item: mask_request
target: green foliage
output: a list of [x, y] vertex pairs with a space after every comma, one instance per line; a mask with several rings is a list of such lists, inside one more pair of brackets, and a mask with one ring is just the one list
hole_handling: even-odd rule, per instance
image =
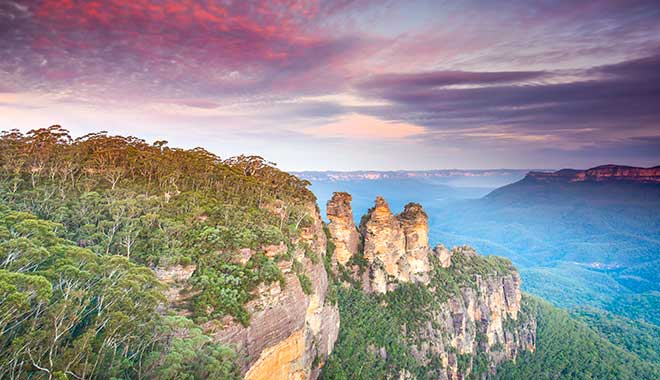
[[[441, 268], [435, 256], [431, 257], [434, 269], [431, 275], [431, 284], [427, 286], [405, 283], [399, 284], [396, 289], [383, 295], [363, 293], [358, 286], [338, 287], [341, 327], [337, 343], [322, 373], [322, 379], [373, 379], [398, 378], [400, 370], [407, 370], [415, 379], [437, 379], [439, 375], [437, 371], [440, 365], [437, 359], [433, 360], [426, 366], [422, 366], [412, 355], [411, 347], [422, 343], [413, 331], [418, 331], [436, 313], [446, 306], [447, 298], [460, 294], [461, 288], [476, 287], [476, 276], [486, 276], [510, 274], [512, 269], [510, 261], [493, 257], [473, 256], [456, 253], [453, 258], [455, 264], [448, 268]], [[483, 355], [459, 355], [459, 366], [464, 370], [470, 366], [473, 370], [471, 377], [477, 378], [489, 370], [487, 358]], [[386, 357], [381, 356], [381, 351]]]
[[[384, 306], [377, 297], [371, 297], [356, 289], [341, 287], [339, 291], [339, 308], [342, 326], [339, 333], [339, 337], [332, 354], [326, 364], [322, 374], [322, 379], [384, 379], [401, 368], [405, 368], [413, 373], [417, 373], [418, 365], [412, 355], [401, 331], [400, 321], [391, 313], [388, 307]], [[387, 354], [387, 361], [380, 356], [381, 347]]]
[[[190, 280], [192, 317], [198, 321], [229, 315], [246, 325], [250, 320], [244, 306], [259, 283], [278, 283], [283, 288], [286, 284], [276, 260], [291, 260], [291, 253], [268, 259], [263, 253], [265, 245], [290, 244], [312, 221], [308, 206], [315, 199], [306, 182], [281, 171], [258, 156], [241, 156], [224, 160], [200, 148], [188, 150], [169, 148], [164, 140], [150, 144], [135, 138], [93, 133], [74, 140], [59, 125], [24, 133], [14, 130], [0, 135], [0, 202], [16, 212], [0, 207], [0, 280], [1, 378], [70, 378], [126, 379], [135, 378], [175, 379], [236, 378], [233, 353], [225, 347], [211, 344], [209, 338], [191, 326], [172, 327], [170, 321], [163, 321], [154, 308], [163, 302], [162, 289], [150, 268], [192, 264], [198, 266]], [[300, 270], [300, 280], [305, 290], [311, 290], [311, 280]], [[305, 254], [312, 262], [321, 259], [310, 250]], [[60, 320], [66, 331], [56, 326]]]
[[311, 249], [311, 248], [308, 243], [304, 243], [303, 242], [302, 247], [305, 257], [309, 258], [310, 260], [313, 264], [317, 264], [320, 262], [320, 258], [318, 254]]
[[634, 353], [642, 359], [660, 364], [660, 352], [658, 348], [660, 345], [660, 327], [652, 324], [641, 321], [636, 321], [597, 309], [591, 308], [576, 309], [572, 313], [573, 316], [582, 321], [605, 338], [614, 344], [624, 348], [629, 351]]
[[470, 255], [461, 253], [460, 249], [452, 249], [452, 265], [448, 268], [441, 268], [437, 257], [434, 255], [430, 257], [434, 270], [431, 277], [431, 286], [436, 289], [436, 295], [440, 301], [444, 301], [450, 296], [458, 293], [461, 287], [470, 287], [476, 290], [477, 284], [476, 280], [477, 276], [508, 275], [515, 269], [510, 260], [495, 256], [486, 256]]
[[[41, 218], [57, 222], [62, 236], [99, 255], [119, 255], [147, 267], [196, 264], [200, 268], [191, 280], [195, 296], [191, 306], [195, 318], [201, 319], [230, 314], [245, 325], [249, 318], [243, 306], [258, 283], [278, 281], [284, 287], [284, 278], [272, 260], [254, 259], [246, 266], [236, 264], [238, 250], [249, 248], [259, 253], [265, 246], [291, 242], [301, 228], [309, 226], [312, 220], [306, 206], [316, 199], [306, 187], [309, 183], [276, 169], [272, 164], [257, 156], [241, 156], [224, 160], [200, 148], [188, 150], [170, 148], [162, 141], [153, 144], [131, 137], [109, 136], [104, 133], [90, 134], [74, 140], [59, 125], [22, 134], [17, 131], [4, 132], [0, 137], [0, 201], [17, 210], [29, 212]], [[305, 253], [313, 263], [321, 259], [308, 246]]]
[[304, 294], [309, 295], [313, 294], [313, 285], [310, 278], [304, 273], [299, 273], [297, 276]]
[[627, 295], [613, 299], [606, 305], [605, 309], [611, 312], [634, 320], [638, 320], [654, 324], [660, 327], [660, 313], [657, 312], [660, 310], [660, 292], [656, 291], [641, 294]]
[[0, 207], [0, 339], [0, 378], [49, 378], [51, 374], [57, 378], [94, 378], [105, 379], [120, 374], [137, 375], [135, 366], [140, 360], [140, 354], [151, 349], [153, 334], [159, 319], [155, 311], [157, 306], [164, 301], [162, 287], [150, 269], [130, 262], [124, 257], [118, 256], [101, 257], [60, 237], [61, 225], [37, 219], [25, 213], [16, 213]]
[[660, 377], [660, 367], [641, 360], [635, 355], [613, 345], [584, 324], [570, 317], [568, 313], [534, 297], [525, 295], [523, 299], [523, 312], [534, 315], [538, 323], [536, 352], [523, 352], [514, 363], [505, 363], [498, 371], [497, 379], [605, 379], [629, 380], [656, 379]]
[[338, 300], [338, 283], [335, 272], [332, 265], [332, 259], [334, 255], [335, 247], [328, 228], [326, 224], [323, 222], [323, 228], [327, 241], [326, 249], [326, 253], [323, 258], [324, 267], [328, 276], [328, 285], [326, 293], [326, 303], [330, 305], [337, 304]]
[[241, 378], [239, 370], [235, 364], [236, 354], [229, 348], [221, 344], [216, 343], [191, 321], [183, 317], [167, 317], [160, 328], [165, 336], [169, 338], [169, 344], [165, 347], [165, 351], [152, 358], [152, 363], [146, 362], [147, 366], [156, 364], [149, 378], [155, 380], [203, 380], [207, 379], [240, 380]]
[[304, 266], [301, 262], [296, 259], [292, 260], [292, 271], [296, 274], [304, 294], [309, 295], [313, 293], [313, 285], [310, 279], [305, 272]]
[[278, 282], [282, 289], [285, 285], [285, 280], [281, 271], [273, 261], [261, 253], [251, 258], [247, 265], [243, 265], [225, 261], [221, 259], [199, 261], [198, 267], [190, 281], [194, 288], [201, 291], [193, 297], [192, 303], [194, 314], [200, 318], [216, 318], [225, 315], [232, 315], [245, 326], [249, 323], [249, 314], [243, 305], [253, 297], [253, 290], [261, 283], [269, 283]]

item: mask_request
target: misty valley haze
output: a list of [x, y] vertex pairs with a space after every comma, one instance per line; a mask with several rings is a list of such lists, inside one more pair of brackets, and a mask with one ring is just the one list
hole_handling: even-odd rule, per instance
[[[658, 167], [639, 171], [634, 168], [604, 166], [588, 171], [567, 170], [524, 173], [510, 170], [486, 171], [443, 171], [413, 172], [299, 173], [302, 177], [312, 181], [312, 188], [322, 205], [334, 189], [348, 191], [353, 196], [353, 208], [365, 213], [375, 196], [381, 194], [390, 199], [394, 209], [399, 209], [409, 201], [421, 202], [430, 218], [430, 238], [450, 246], [468, 244], [477, 248], [483, 253], [508, 257], [521, 269], [524, 289], [540, 295], [564, 307], [593, 306], [612, 309], [658, 323], [656, 315], [658, 284], [658, 258], [656, 254], [660, 249], [656, 237], [660, 235], [660, 177]], [[633, 301], [638, 297], [648, 297], [650, 305], [642, 306]], [[578, 181], [586, 173], [586, 181]], [[648, 309], [641, 312], [636, 306]], [[629, 175], [618, 177], [612, 173]]]

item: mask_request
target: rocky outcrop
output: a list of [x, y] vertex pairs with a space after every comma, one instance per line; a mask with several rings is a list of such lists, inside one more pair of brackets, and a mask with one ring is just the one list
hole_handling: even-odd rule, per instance
[[438, 258], [439, 263], [442, 268], [447, 268], [451, 266], [451, 260], [452, 254], [444, 245], [440, 244], [438, 244], [433, 250], [434, 253]]
[[394, 216], [385, 200], [381, 197], [377, 197], [374, 205], [361, 220], [360, 231], [364, 242], [363, 255], [368, 264], [363, 281], [365, 290], [380, 293], [384, 293], [395, 287], [397, 282], [412, 282], [427, 283], [430, 267], [428, 258], [430, 251], [428, 243], [428, 218], [419, 204], [409, 203], [401, 214]]
[[[351, 346], [349, 350], [364, 349], [373, 358], [384, 361], [383, 366], [390, 365], [391, 378], [424, 378], [444, 380], [487, 379], [496, 374], [497, 366], [504, 362], [514, 360], [524, 351], [534, 352], [536, 345], [536, 319], [521, 312], [520, 276], [513, 268], [506, 268], [506, 261], [495, 264], [479, 256], [469, 247], [456, 247], [449, 251], [441, 246], [435, 250], [454, 260], [445, 267], [437, 266], [431, 270], [431, 280], [428, 286], [416, 293], [409, 288], [403, 292], [394, 294], [391, 299], [384, 295], [378, 311], [385, 320], [394, 319], [401, 327], [400, 335], [394, 334], [387, 337], [386, 342], [397, 341], [394, 345], [378, 346], [372, 343], [358, 348]], [[402, 361], [390, 362], [391, 349], [396, 349], [399, 355], [403, 352], [408, 352], [416, 362]], [[415, 311], [402, 317], [401, 305], [411, 305]], [[354, 334], [358, 331], [366, 334], [365, 341], [373, 334], [368, 328], [362, 330], [358, 328], [350, 332]], [[346, 304], [349, 313], [354, 311]], [[425, 300], [421, 305], [418, 297]], [[339, 345], [338, 350], [346, 349]], [[411, 374], [413, 368], [416, 375]]]
[[176, 265], [168, 267], [160, 267], [155, 269], [155, 273], [159, 280], [167, 286], [165, 294], [167, 305], [163, 305], [163, 308], [173, 309], [178, 311], [180, 315], [189, 316], [190, 312], [184, 307], [186, 303], [193, 294], [188, 283], [188, 281], [196, 270], [196, 265]]
[[329, 221], [328, 228], [332, 237], [335, 248], [333, 257], [333, 261], [342, 265], [346, 265], [351, 258], [357, 253], [360, 238], [355, 224], [350, 201], [351, 203], [352, 198], [350, 194], [343, 192], [336, 192], [327, 203], [327, 216]]
[[226, 318], [222, 324], [213, 323], [206, 326], [216, 340], [232, 345], [239, 354], [240, 364], [246, 380], [267, 379], [281, 380], [290, 379], [317, 379], [321, 367], [332, 350], [337, 337], [339, 326], [339, 315], [336, 306], [325, 304], [327, 278], [322, 263], [314, 264], [308, 259], [303, 259], [306, 272], [313, 284], [312, 294], [305, 296], [297, 276], [289, 265], [283, 264], [281, 268], [285, 274], [287, 284], [283, 290], [278, 283], [260, 288], [258, 292], [258, 298], [248, 303], [247, 308], [251, 315], [250, 324], [247, 328]]
[[[329, 232], [335, 246], [336, 270], [348, 270], [349, 275], [361, 276], [364, 291], [383, 294], [395, 290], [399, 283], [409, 282], [427, 285], [425, 289], [433, 295], [434, 303], [425, 308], [422, 322], [400, 325], [410, 352], [420, 365], [428, 367], [434, 378], [451, 380], [467, 378], [485, 360], [491, 374], [502, 361], [515, 359], [522, 350], [534, 351], [536, 342], [536, 321], [521, 314], [520, 278], [515, 270], [501, 271], [489, 265], [469, 246], [456, 247], [450, 250], [439, 244], [431, 251], [428, 236], [428, 217], [420, 204], [409, 203], [400, 214], [394, 215], [383, 198], [377, 197], [375, 204], [361, 220], [359, 233], [354, 224], [349, 194], [337, 192], [328, 204]], [[329, 278], [323, 263], [327, 242], [318, 208], [310, 203], [306, 209], [311, 223], [302, 223], [297, 237], [289, 242], [269, 245], [256, 249], [239, 249], [234, 256], [234, 263], [245, 265], [258, 253], [273, 258], [284, 276], [286, 286], [279, 283], [261, 284], [245, 307], [251, 316], [249, 326], [243, 326], [229, 316], [204, 323], [202, 327], [216, 341], [231, 345], [237, 352], [238, 364], [245, 379], [254, 380], [317, 379], [336, 342], [340, 325], [338, 306], [327, 301]], [[160, 279], [170, 286], [167, 296], [170, 307], [186, 314], [185, 302], [192, 296], [187, 281], [194, 273], [196, 266], [175, 266], [156, 270]], [[388, 360], [388, 347], [368, 347], [384, 360]], [[301, 270], [311, 283], [311, 289], [304, 289], [300, 279]], [[349, 268], [345, 267], [356, 254], [362, 257]], [[406, 368], [399, 368], [401, 376], [413, 378]], [[470, 274], [474, 268], [480, 268], [481, 272]], [[360, 240], [364, 249], [360, 253]], [[457, 279], [464, 282], [451, 283]]]
[[[523, 351], [534, 351], [536, 346], [536, 320], [521, 313], [521, 279], [509, 262], [480, 257], [474, 249], [468, 246], [455, 247], [450, 250], [439, 244], [431, 251], [428, 236], [428, 217], [420, 204], [409, 203], [401, 213], [395, 216], [383, 198], [377, 197], [375, 204], [361, 220], [359, 231], [363, 240], [361, 267], [345, 268], [354, 276], [362, 272], [361, 282], [364, 291], [374, 293], [396, 292], [398, 283], [411, 282], [426, 285], [424, 297], [426, 303], [421, 307], [417, 318], [409, 316], [400, 322], [405, 347], [395, 347], [401, 350], [408, 350], [422, 368], [428, 370], [428, 378], [451, 380], [468, 378], [478, 372], [478, 379], [495, 373], [497, 365], [505, 361], [514, 360]], [[388, 361], [388, 347], [380, 347], [370, 344], [363, 348], [375, 357]], [[337, 203], [343, 210], [350, 209], [350, 197], [343, 195], [333, 200], [333, 218], [337, 215]], [[408, 368], [392, 368], [395, 378], [414, 378]], [[395, 295], [399, 303], [411, 297], [405, 304], [415, 304], [415, 295], [408, 291]], [[345, 234], [335, 234], [331, 228], [330, 238], [337, 243], [345, 240]], [[382, 302], [382, 313], [389, 313], [387, 293]], [[396, 310], [386, 318], [396, 318], [400, 310]]]
[[367, 214], [362, 217], [360, 225], [360, 231], [364, 240], [364, 250], [363, 255], [368, 264], [367, 275], [364, 282], [366, 290], [384, 294], [388, 289], [388, 284], [399, 278], [404, 279], [408, 277], [403, 266], [405, 262], [405, 237], [402, 225], [392, 213], [386, 201], [381, 197], [377, 197], [374, 207], [369, 210]]
[[[322, 259], [326, 253], [326, 239], [318, 209], [315, 204], [309, 204], [306, 209], [311, 221], [308, 227], [301, 227], [297, 238], [290, 242], [294, 249], [289, 253], [289, 245], [283, 243], [261, 247], [261, 251], [268, 257], [279, 257], [288, 253], [292, 254], [292, 260], [278, 260], [277, 264], [284, 276], [286, 284], [283, 289], [277, 281], [269, 285], [261, 284], [254, 293], [254, 298], [245, 305], [250, 315], [249, 326], [244, 326], [229, 316], [216, 320], [210, 320], [201, 327], [216, 341], [225, 343], [235, 349], [242, 374], [246, 380], [256, 380], [260, 379], [281, 380], [296, 379], [300, 380], [317, 379], [322, 367], [333, 348], [339, 332], [339, 315], [337, 305], [326, 301], [328, 278]], [[161, 278], [171, 286], [168, 296], [172, 303], [186, 301], [183, 285], [192, 273], [189, 269], [176, 267], [169, 270], [161, 270]], [[306, 295], [293, 264], [294, 260], [302, 264], [302, 273], [311, 280], [311, 293]], [[237, 263], [245, 264], [255, 252], [249, 249], [241, 249], [235, 254]], [[185, 313], [185, 308], [179, 308], [178, 312]]]
[[337, 306], [326, 303], [328, 279], [322, 260], [312, 261], [301, 247], [306, 246], [316, 255], [321, 258], [325, 255], [326, 241], [321, 218], [315, 205], [308, 205], [308, 212], [312, 220], [311, 225], [302, 229], [299, 240], [292, 242], [296, 248], [293, 253], [294, 258], [303, 264], [305, 274], [309, 277], [312, 283], [312, 293], [306, 295], [289, 261], [277, 262], [285, 276], [287, 286], [283, 289], [276, 283], [259, 289], [257, 298], [249, 302], [247, 307], [251, 315], [250, 325], [246, 328], [235, 322], [226, 320], [220, 325], [216, 324], [212, 327], [214, 336], [217, 340], [235, 346], [242, 360], [241, 366], [247, 380], [268, 379], [276, 380], [295, 379], [316, 379], [324, 362], [331, 352], [337, 337], [339, 328], [339, 316]]
[[429, 230], [428, 223], [428, 217], [420, 204], [414, 203], [409, 203], [405, 207], [403, 212], [396, 217], [402, 225], [405, 239], [405, 253], [402, 264], [404, 269], [399, 280], [406, 282], [411, 281], [411, 282], [428, 283], [428, 274], [430, 270], [429, 255], [430, 250], [428, 234]]

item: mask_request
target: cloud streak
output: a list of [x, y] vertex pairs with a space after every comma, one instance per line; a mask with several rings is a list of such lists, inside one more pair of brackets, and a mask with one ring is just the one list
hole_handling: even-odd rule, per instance
[[[622, 135], [633, 136], [643, 132], [655, 131], [660, 136], [660, 114], [657, 107], [660, 102], [660, 75], [656, 68], [660, 66], [660, 53], [651, 56], [615, 64], [590, 68], [577, 75], [586, 77], [562, 83], [544, 82], [529, 82], [530, 79], [549, 77], [550, 73], [537, 73], [536, 77], [528, 72], [486, 73], [460, 73], [458, 81], [453, 73], [447, 79], [444, 73], [381, 76], [377, 79], [359, 87], [362, 96], [379, 98], [394, 104], [392, 110], [386, 111], [393, 117], [419, 123], [433, 129], [463, 128], [467, 125], [505, 125], [522, 134], [537, 132], [542, 135], [554, 130], [563, 135], [567, 128], [589, 128], [597, 138], [605, 139]], [[473, 88], [446, 88], [454, 84], [483, 84]], [[425, 81], [419, 78], [432, 78]]]
[[[0, 110], [11, 117], [0, 122], [0, 129], [43, 127], [33, 123], [52, 119], [81, 132], [111, 128], [107, 125], [144, 123], [128, 129], [133, 133], [180, 135], [183, 128], [205, 137], [199, 144], [215, 144], [222, 151], [225, 137], [295, 169], [314, 169], [325, 165], [334, 149], [356, 156], [355, 168], [365, 167], [359, 161], [368, 156], [371, 163], [394, 162], [412, 168], [440, 166], [485, 166], [500, 156], [498, 166], [513, 166], [520, 161], [538, 167], [559, 150], [587, 165], [587, 157], [600, 157], [609, 151], [632, 164], [656, 164], [660, 156], [641, 141], [654, 141], [660, 134], [660, 5], [654, 0], [525, 1], [513, 0], [498, 2], [475, 0], [451, 3], [416, 0], [267, 1], [173, 0], [96, 1], [60, 0], [15, 0], [0, 2]], [[304, 158], [296, 155], [289, 142], [306, 145]], [[356, 146], [365, 151], [364, 157], [356, 155]], [[368, 146], [367, 142], [382, 143], [380, 147]]]

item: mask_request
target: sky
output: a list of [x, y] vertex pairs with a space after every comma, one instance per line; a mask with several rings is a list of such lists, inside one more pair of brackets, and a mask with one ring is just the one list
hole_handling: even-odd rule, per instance
[[222, 157], [257, 153], [286, 170], [409, 170], [463, 168], [585, 168], [608, 163], [647, 166], [660, 165], [660, 2], [656, 0], [541, 0], [387, 1], [353, 0], [319, 1], [110, 0], [100, 1], [50, 0], [0, 0], [0, 130], [19, 129], [24, 131], [59, 124], [77, 136], [96, 131], [135, 136], [151, 141], [166, 139], [170, 146], [189, 148], [202, 146]]

